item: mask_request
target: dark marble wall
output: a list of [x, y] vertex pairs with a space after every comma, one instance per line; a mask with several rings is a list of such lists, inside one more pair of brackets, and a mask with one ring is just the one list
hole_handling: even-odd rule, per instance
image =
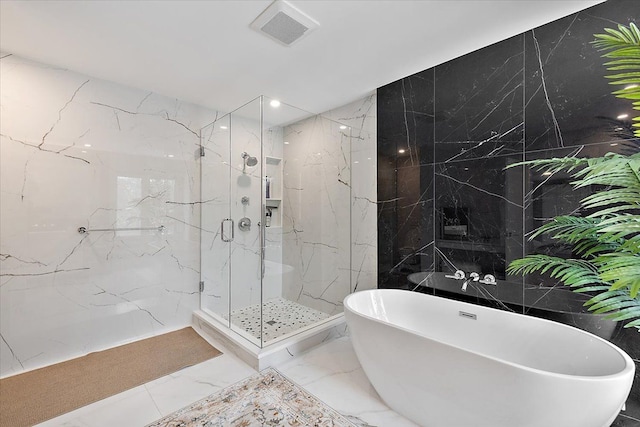
[[[640, 23], [640, 0], [611, 0], [379, 88], [378, 111], [379, 286], [383, 288], [404, 288], [548, 318], [585, 328], [619, 345], [640, 364], [640, 337], [637, 332], [586, 314], [581, 298], [547, 276], [533, 275], [523, 278], [504, 274], [509, 261], [537, 252], [571, 257], [571, 248], [561, 246], [544, 236], [528, 241], [530, 233], [552, 216], [576, 212], [579, 202], [590, 190], [573, 191], [565, 174], [548, 176], [524, 166], [504, 169], [509, 164], [531, 159], [566, 156], [597, 157], [609, 152], [634, 152], [640, 150], [640, 140], [633, 138], [629, 120], [616, 118], [632, 110], [629, 102], [613, 97], [600, 53], [591, 46], [593, 35], [618, 24]], [[640, 365], [626, 412], [617, 419], [615, 426], [640, 425]], [[458, 269], [496, 276], [499, 285], [469, 284], [465, 293], [461, 291], [462, 282], [444, 278]]]

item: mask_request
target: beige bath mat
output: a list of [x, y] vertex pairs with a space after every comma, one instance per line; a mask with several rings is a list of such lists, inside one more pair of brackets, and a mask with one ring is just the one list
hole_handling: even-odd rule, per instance
[[120, 346], [0, 380], [0, 427], [15, 427], [30, 426], [153, 380], [181, 369], [205, 361], [222, 353], [211, 346], [192, 329], [188, 327], [180, 330]]

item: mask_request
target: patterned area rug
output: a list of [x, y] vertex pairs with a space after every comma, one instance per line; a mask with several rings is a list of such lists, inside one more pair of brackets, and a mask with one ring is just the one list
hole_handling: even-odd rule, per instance
[[220, 391], [148, 425], [147, 427], [228, 427], [277, 426], [290, 427], [314, 426], [323, 427], [353, 427], [357, 426], [297, 385], [288, 380], [273, 368], [269, 368], [243, 381]]

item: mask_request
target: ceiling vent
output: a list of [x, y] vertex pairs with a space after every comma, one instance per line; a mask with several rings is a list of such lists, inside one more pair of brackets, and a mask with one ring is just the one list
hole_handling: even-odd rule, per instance
[[268, 7], [249, 25], [254, 29], [276, 41], [286, 46], [290, 46], [297, 41], [308, 35], [311, 31], [319, 26], [317, 22], [287, 2], [282, 0], [276, 0]]

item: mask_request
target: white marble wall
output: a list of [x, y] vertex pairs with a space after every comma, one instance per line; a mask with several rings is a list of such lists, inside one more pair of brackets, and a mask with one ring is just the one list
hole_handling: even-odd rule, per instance
[[342, 313], [342, 300], [351, 291], [377, 287], [376, 183], [375, 94], [364, 99], [314, 117], [294, 123], [285, 128], [285, 139], [290, 143], [284, 146], [285, 157], [283, 252], [283, 263], [294, 266], [294, 272], [283, 283], [283, 296], [288, 299], [330, 314]]
[[351, 135], [351, 169], [352, 201], [351, 215], [352, 227], [351, 237], [352, 241], [352, 277], [351, 282], [352, 292], [361, 290], [377, 288], [377, 139], [376, 94], [374, 93], [364, 98], [322, 114], [327, 117], [350, 127]]
[[[3, 54], [0, 63], [0, 197], [0, 376], [9, 375], [190, 324], [191, 312], [198, 307], [199, 257], [199, 171], [195, 153], [199, 145], [198, 129], [215, 118], [215, 112], [165, 97]], [[81, 236], [76, 228], [153, 227], [164, 225], [165, 231], [91, 232]]]

